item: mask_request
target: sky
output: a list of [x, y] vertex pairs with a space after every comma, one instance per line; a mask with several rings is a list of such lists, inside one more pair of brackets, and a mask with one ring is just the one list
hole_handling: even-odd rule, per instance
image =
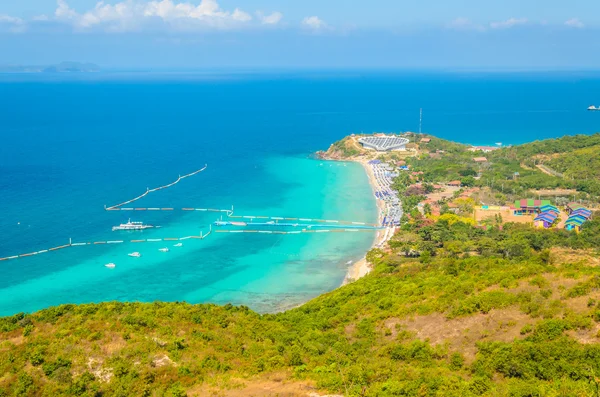
[[589, 0], [547, 0], [543, 2], [527, 0], [359, 0], [104, 0], [2, 0], [0, 4], [0, 64], [42, 65], [68, 61], [93, 62], [104, 68], [334, 68], [534, 70], [598, 69], [600, 62], [600, 13], [600, 2]]

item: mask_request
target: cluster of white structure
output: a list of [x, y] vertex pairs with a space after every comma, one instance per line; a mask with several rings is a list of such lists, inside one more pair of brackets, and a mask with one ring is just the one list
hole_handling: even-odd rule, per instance
[[381, 200], [385, 203], [385, 209], [382, 213], [381, 221], [382, 225], [387, 227], [400, 226], [400, 220], [403, 214], [402, 207], [396, 191], [392, 188], [393, 178], [397, 177], [398, 173], [392, 171], [393, 167], [378, 160], [372, 160], [368, 162], [372, 168], [375, 179], [375, 195], [376, 199]]
[[398, 150], [402, 151], [406, 150], [406, 145], [410, 142], [407, 138], [391, 135], [393, 136], [380, 135], [382, 136], [372, 136], [360, 138], [359, 137], [358, 142], [365, 148], [383, 152]]

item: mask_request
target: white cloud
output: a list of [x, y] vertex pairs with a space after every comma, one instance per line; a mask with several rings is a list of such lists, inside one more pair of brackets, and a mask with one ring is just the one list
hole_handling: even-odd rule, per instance
[[328, 25], [322, 20], [317, 16], [311, 16], [303, 19], [302, 24], [304, 26], [315, 31], [323, 30], [328, 28]]
[[261, 12], [257, 12], [257, 14], [262, 24], [267, 25], [275, 25], [279, 23], [282, 19], [283, 18], [283, 14], [279, 12], [274, 12], [268, 15], [266, 15]]
[[249, 14], [245, 12], [240, 10], [241, 9], [236, 8], [233, 13], [232, 16], [233, 19], [237, 21], [243, 22], [247, 22], [252, 20], [252, 18]]
[[3, 14], [0, 14], [0, 32], [4, 28], [8, 30], [9, 32], [14, 33], [19, 33], [23, 32], [28, 29], [25, 21], [20, 18], [7, 15]]
[[564, 24], [567, 26], [577, 28], [583, 28], [586, 26], [577, 18], [572, 18], [564, 22]]
[[[103, 28], [110, 31], [127, 31], [138, 30], [147, 25], [154, 25], [162, 23], [176, 29], [184, 30], [208, 28], [225, 29], [235, 29], [246, 25], [253, 21], [252, 15], [236, 7], [233, 11], [223, 10], [216, 0], [196, 0], [196, 2], [173, 0], [124, 0], [115, 4], [107, 4], [102, 1], [98, 2], [94, 8], [82, 13], [75, 10], [69, 6], [66, 0], [57, 0], [58, 7], [55, 12], [55, 18], [60, 21], [71, 23], [76, 28], [82, 30], [96, 28]], [[260, 14], [259, 19], [262, 24], [276, 24], [281, 20], [282, 14], [277, 11], [269, 15]]]
[[50, 19], [47, 15], [41, 14], [43, 15], [39, 15], [32, 17], [33, 22], [34, 21], [48, 21]]
[[481, 31], [486, 29], [481, 25], [473, 22], [467, 18], [462, 17], [458, 17], [452, 21], [446, 26], [449, 28], [459, 30], [476, 30]]
[[4, 23], [13, 24], [21, 24], [25, 22], [21, 19], [16, 17], [13, 17], [8, 15], [0, 14], [0, 22]]
[[74, 19], [79, 15], [72, 9], [71, 9], [65, 0], [57, 0], [57, 8], [55, 11], [55, 17], [58, 19]]
[[501, 29], [510, 28], [519, 25], [525, 24], [529, 21], [525, 18], [510, 18], [507, 20], [498, 22], [494, 22], [490, 23], [490, 27], [493, 29]]

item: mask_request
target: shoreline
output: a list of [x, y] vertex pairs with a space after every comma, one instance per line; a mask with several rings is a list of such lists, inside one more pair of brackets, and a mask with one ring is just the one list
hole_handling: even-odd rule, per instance
[[[376, 204], [378, 213], [377, 218], [378, 224], [382, 223], [386, 206], [385, 202], [376, 198], [374, 193], [379, 189], [378, 183], [372, 170], [368, 163], [368, 160], [360, 159], [350, 159], [345, 161], [352, 161], [360, 164], [366, 173]], [[370, 273], [372, 270], [372, 266], [367, 262], [366, 253], [363, 257], [349, 266], [345, 277], [340, 287], [346, 285], [363, 277]], [[395, 227], [388, 227], [384, 229], [377, 231], [370, 249], [382, 247], [381, 246], [385, 243], [394, 235]], [[328, 161], [338, 161], [340, 160], [335, 160], [325, 159]]]

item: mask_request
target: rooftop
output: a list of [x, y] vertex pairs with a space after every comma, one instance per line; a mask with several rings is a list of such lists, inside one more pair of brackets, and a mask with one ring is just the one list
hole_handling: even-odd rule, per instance
[[378, 151], [388, 151], [393, 150], [404, 149], [409, 140], [405, 138], [397, 136], [372, 136], [368, 137], [363, 137], [358, 140], [363, 146], [374, 149]]
[[515, 203], [515, 208], [536, 207], [541, 207], [549, 205], [551, 205], [550, 200], [542, 200], [526, 199], [522, 199], [520, 200], [516, 200]]

